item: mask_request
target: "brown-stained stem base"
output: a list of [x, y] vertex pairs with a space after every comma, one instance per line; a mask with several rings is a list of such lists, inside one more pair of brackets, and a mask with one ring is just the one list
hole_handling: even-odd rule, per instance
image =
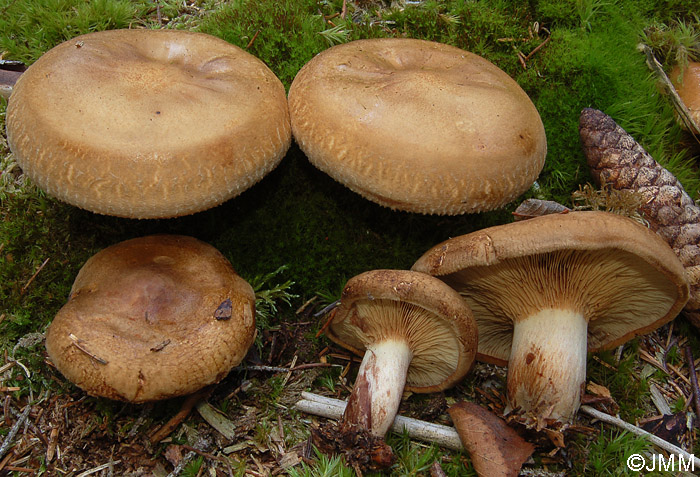
[[396, 459], [390, 446], [386, 444], [383, 438], [374, 435], [362, 426], [333, 421], [329, 421], [311, 430], [312, 443], [323, 453], [329, 455], [343, 455], [348, 465], [364, 472], [372, 472], [384, 470], [392, 466]]
[[317, 448], [323, 452], [330, 455], [343, 454], [349, 466], [364, 471], [379, 471], [390, 467], [395, 461], [395, 457], [391, 448], [385, 442], [383, 438], [372, 433], [371, 411], [372, 407], [369, 389], [370, 385], [364, 375], [360, 373], [354, 386], [341, 420], [337, 422], [331, 421], [312, 430], [312, 439]]

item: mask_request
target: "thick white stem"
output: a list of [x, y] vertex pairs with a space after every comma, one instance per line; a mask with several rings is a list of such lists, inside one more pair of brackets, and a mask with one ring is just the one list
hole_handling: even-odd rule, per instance
[[407, 343], [402, 340], [387, 339], [368, 346], [358, 372], [356, 381], [343, 417], [343, 422], [347, 424], [358, 424], [364, 427], [374, 435], [383, 437], [391, 426], [398, 409], [402, 396], [408, 368], [412, 358], [412, 353]]
[[515, 323], [507, 380], [509, 410], [519, 408], [521, 412], [534, 419], [538, 425], [546, 425], [545, 420], [552, 419], [566, 423], [571, 421], [579, 408], [582, 389], [585, 384], [587, 351], [587, 321], [582, 313], [564, 309], [546, 309]]

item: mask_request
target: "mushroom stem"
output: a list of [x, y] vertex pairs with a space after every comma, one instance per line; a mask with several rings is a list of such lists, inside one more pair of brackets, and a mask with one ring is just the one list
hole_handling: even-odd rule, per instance
[[566, 309], [545, 309], [515, 323], [512, 345], [508, 368], [507, 387], [509, 404], [506, 411], [519, 410], [534, 420], [536, 425], [546, 426], [546, 419], [570, 423], [579, 407], [582, 387], [585, 383], [587, 351], [587, 320], [582, 312]]
[[402, 396], [408, 368], [413, 355], [408, 345], [404, 340], [392, 339], [386, 339], [368, 346], [359, 369], [357, 378], [342, 420], [343, 426], [356, 424], [362, 426], [376, 436], [383, 437], [389, 429], [397, 413]]

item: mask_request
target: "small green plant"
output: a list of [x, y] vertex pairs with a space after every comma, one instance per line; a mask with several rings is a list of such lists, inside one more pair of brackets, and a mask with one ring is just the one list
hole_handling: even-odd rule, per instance
[[651, 444], [645, 439], [623, 431], [611, 430], [609, 431], [603, 430], [595, 441], [590, 444], [588, 451], [587, 462], [583, 464], [583, 468], [575, 472], [574, 475], [581, 475], [612, 476], [626, 475], [629, 471], [626, 466], [626, 462], [629, 456], [633, 454], [643, 454], [651, 449]]
[[588, 31], [592, 29], [592, 24], [593, 18], [599, 14], [601, 9], [610, 3], [600, 0], [576, 0], [576, 10], [579, 16], [581, 29]]
[[282, 266], [272, 272], [257, 276], [249, 281], [256, 295], [256, 319], [259, 327], [266, 328], [270, 326], [270, 321], [278, 312], [278, 307], [282, 305], [288, 305], [299, 296], [291, 292], [294, 285], [293, 280], [287, 280], [281, 283], [273, 283], [273, 280], [288, 267]]
[[314, 452], [316, 457], [315, 461], [311, 465], [304, 462], [299, 467], [295, 467], [288, 470], [289, 477], [352, 477], [356, 474], [352, 469], [346, 466], [342, 457], [338, 456], [329, 457], [321, 453], [318, 449], [314, 448]]
[[184, 467], [179, 475], [183, 477], [196, 477], [200, 474], [200, 470], [204, 462], [203, 457], [198, 455], [189, 461]]
[[328, 29], [324, 30], [319, 33], [328, 43], [329, 46], [333, 46], [339, 44], [347, 42], [349, 38], [350, 32], [343, 24], [340, 24], [335, 26]]
[[693, 14], [693, 21], [676, 20], [667, 25], [663, 23], [656, 23], [646, 28], [642, 35], [642, 42], [652, 48], [656, 57], [668, 68], [674, 65], [679, 65], [683, 69], [691, 61], [700, 61], [700, 18], [697, 14]]

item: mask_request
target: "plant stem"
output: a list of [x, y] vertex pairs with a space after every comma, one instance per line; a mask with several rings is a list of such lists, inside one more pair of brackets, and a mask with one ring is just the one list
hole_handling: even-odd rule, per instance
[[[446, 448], [463, 451], [463, 446], [456, 431], [453, 427], [436, 424], [402, 416], [396, 416], [391, 427], [392, 431], [399, 434], [406, 432], [411, 438], [434, 443]], [[296, 403], [295, 407], [303, 412], [331, 419], [339, 419], [343, 415], [347, 402], [340, 400], [326, 397], [307, 392], [302, 392], [302, 399]]]
[[581, 411], [603, 422], [614, 425], [634, 434], [640, 436], [647, 438], [651, 443], [664, 450], [672, 454], [682, 455], [687, 460], [692, 460], [695, 466], [700, 467], [700, 459], [689, 453], [681, 448], [674, 445], [642, 429], [616, 417], [599, 411], [587, 405], [580, 406]]

